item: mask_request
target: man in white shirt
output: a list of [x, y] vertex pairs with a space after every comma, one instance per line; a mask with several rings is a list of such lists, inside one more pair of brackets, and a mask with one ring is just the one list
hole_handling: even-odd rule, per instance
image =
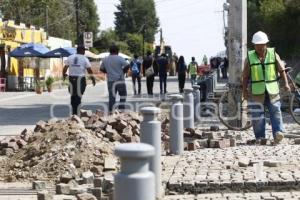
[[128, 70], [130, 66], [130, 65], [123, 57], [119, 56], [118, 57], [119, 49], [116, 45], [111, 45], [110, 50], [110, 54], [108, 57], [104, 58], [101, 64], [100, 69], [102, 72], [107, 73], [107, 81], [109, 96], [109, 111], [112, 112], [116, 99], [117, 92], [120, 96], [120, 102], [119, 109], [124, 109], [125, 107], [124, 103], [126, 102], [127, 93], [124, 75]]
[[91, 65], [88, 59], [84, 56], [85, 52], [85, 47], [83, 46], [78, 46], [77, 49], [77, 54], [76, 54], [69, 56], [65, 63], [65, 65], [63, 70], [63, 74], [64, 80], [67, 75], [66, 73], [69, 68], [69, 91], [71, 95], [72, 114], [74, 115], [78, 115], [80, 107], [82, 95], [84, 94], [86, 87], [86, 81], [85, 74], [86, 76], [86, 71], [91, 75], [91, 79], [93, 83], [94, 87], [96, 83], [94, 76], [93, 78], [93, 73], [91, 69]]

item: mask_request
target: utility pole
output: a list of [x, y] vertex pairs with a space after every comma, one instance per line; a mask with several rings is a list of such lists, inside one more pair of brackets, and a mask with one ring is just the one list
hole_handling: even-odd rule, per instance
[[76, 25], [77, 39], [77, 43], [78, 45], [82, 45], [82, 42], [80, 38], [80, 34], [79, 23], [79, 0], [73, 0], [75, 1], [75, 5], [76, 21]]
[[[229, 102], [229, 111], [230, 109], [235, 117], [238, 109], [242, 109], [237, 107], [236, 102], [231, 98], [236, 98], [237, 100], [242, 101], [242, 95], [240, 92], [241, 90], [243, 65], [247, 54], [247, 0], [227, 0], [227, 4], [229, 9], [228, 14], [229, 14], [228, 19], [228, 45], [229, 67], [229, 87], [234, 89], [230, 95]], [[238, 126], [243, 126], [245, 122], [243, 115], [242, 119], [237, 119], [232, 122], [234, 126], [240, 125]]]
[[229, 36], [228, 40], [229, 66], [229, 83], [234, 85], [241, 84], [241, 79], [244, 61], [246, 57], [247, 53], [247, 0], [226, 0], [229, 4], [228, 29]]

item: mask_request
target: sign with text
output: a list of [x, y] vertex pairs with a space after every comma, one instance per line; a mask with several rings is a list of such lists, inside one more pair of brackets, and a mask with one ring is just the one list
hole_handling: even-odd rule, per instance
[[93, 33], [91, 32], [84, 32], [84, 45], [86, 48], [90, 48], [93, 47]]

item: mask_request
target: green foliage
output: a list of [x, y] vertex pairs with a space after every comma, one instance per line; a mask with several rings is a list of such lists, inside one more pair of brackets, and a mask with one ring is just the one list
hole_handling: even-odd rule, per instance
[[159, 21], [156, 15], [155, 5], [153, 0], [120, 0], [120, 4], [116, 6], [118, 10], [115, 14], [115, 18], [116, 32], [121, 40], [125, 40], [128, 33], [143, 34], [144, 32], [145, 41], [151, 43], [154, 41], [155, 34], [159, 25]]
[[128, 46], [129, 50], [132, 54], [141, 55], [142, 55], [142, 51], [143, 45], [142, 46], [143, 40], [142, 35], [137, 34], [133, 34], [130, 33], [126, 34], [126, 40], [125, 40]]
[[[18, 23], [20, 22], [22, 23], [31, 24], [37, 27], [47, 28], [46, 23], [48, 15], [48, 32], [50, 36], [58, 37], [67, 39], [71, 40], [75, 43], [76, 37], [75, 5], [73, 0], [0, 0], [0, 9], [5, 19], [10, 19], [14, 20]], [[80, 17], [80, 32], [90, 31], [97, 35], [99, 25], [100, 25], [96, 7], [94, 0], [80, 0], [79, 19]]]
[[270, 45], [275, 47], [282, 57], [288, 58], [296, 56], [300, 57], [300, 38], [298, 37], [300, 33], [300, 0], [248, 0], [248, 42], [250, 45], [251, 41], [252, 35], [259, 30], [261, 30], [267, 33], [269, 37], [270, 41]]
[[54, 83], [54, 78], [52, 76], [48, 76], [45, 82], [46, 86], [49, 87]]

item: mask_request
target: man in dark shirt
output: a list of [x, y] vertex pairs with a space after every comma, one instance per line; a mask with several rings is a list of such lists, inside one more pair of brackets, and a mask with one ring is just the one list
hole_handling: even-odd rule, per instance
[[161, 57], [158, 58], [156, 62], [157, 62], [159, 74], [160, 86], [160, 94], [167, 93], [167, 89], [166, 91], [167, 85], [167, 73], [168, 61], [166, 56], [167, 55], [163, 53], [161, 56]]
[[[147, 53], [146, 59], [145, 57], [142, 63], [143, 69], [143, 73], [145, 77], [145, 71], [153, 65], [153, 58], [151, 54], [152, 54], [149, 50]], [[153, 73], [153, 75], [146, 77], [147, 91], [148, 95], [153, 95], [153, 90], [154, 76], [155, 76]]]

